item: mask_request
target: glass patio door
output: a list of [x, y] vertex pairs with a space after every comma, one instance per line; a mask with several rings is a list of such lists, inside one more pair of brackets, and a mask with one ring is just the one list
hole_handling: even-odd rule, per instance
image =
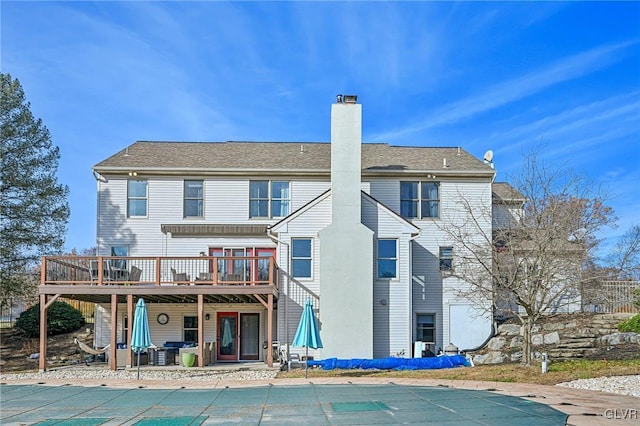
[[250, 262], [246, 259], [247, 251], [245, 248], [211, 248], [209, 251], [211, 256], [224, 258], [218, 260], [218, 273], [221, 281], [248, 281], [250, 276]]
[[238, 322], [238, 312], [218, 312], [217, 317], [217, 359], [223, 361], [236, 361], [238, 358], [238, 347], [237, 342], [238, 330], [237, 326]]
[[268, 257], [275, 257], [275, 248], [255, 248], [248, 250], [248, 256], [252, 256], [261, 257], [260, 259], [255, 259], [252, 266], [253, 272], [252, 279], [257, 282], [265, 283], [269, 283], [269, 272], [270, 262]]
[[259, 336], [259, 314], [255, 313], [240, 313], [240, 360], [258, 360], [260, 347]]

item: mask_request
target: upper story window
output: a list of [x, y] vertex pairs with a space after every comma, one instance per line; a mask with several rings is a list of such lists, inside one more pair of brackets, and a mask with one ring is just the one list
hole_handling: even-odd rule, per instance
[[405, 218], [438, 218], [440, 205], [439, 182], [412, 181], [414, 182], [406, 181], [408, 182], [401, 182], [401, 216]]
[[377, 242], [377, 274], [378, 278], [386, 279], [397, 278], [397, 239], [379, 239]]
[[444, 247], [439, 247], [439, 267], [441, 271], [453, 271], [453, 247], [448, 246]]
[[183, 217], [187, 218], [192, 217], [203, 217], [203, 180], [184, 180], [184, 194]]
[[298, 278], [311, 278], [312, 274], [312, 239], [300, 238], [298, 239], [292, 239], [292, 266], [291, 268], [293, 277]]
[[249, 216], [252, 218], [279, 218], [287, 216], [289, 213], [290, 199], [289, 182], [277, 181], [250, 181], [250, 209]]
[[147, 180], [128, 180], [127, 193], [127, 217], [147, 217], [147, 203], [148, 199], [147, 188]]

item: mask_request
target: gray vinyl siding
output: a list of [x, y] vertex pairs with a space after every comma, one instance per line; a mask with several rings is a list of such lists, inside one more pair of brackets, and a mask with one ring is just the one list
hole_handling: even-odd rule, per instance
[[291, 214], [313, 200], [332, 186], [329, 180], [293, 180], [290, 187], [291, 193]]
[[[107, 183], [99, 182], [98, 203], [97, 246], [99, 255], [109, 255], [111, 245], [128, 245], [130, 256], [197, 255], [202, 249], [202, 238], [182, 239], [178, 242], [161, 232], [161, 225], [169, 223], [197, 223], [253, 224], [257, 223], [272, 224], [279, 219], [249, 219], [249, 178], [204, 179], [204, 218], [183, 218], [183, 183], [185, 179], [198, 179], [197, 175], [190, 177], [170, 178], [154, 177], [148, 178], [147, 217], [127, 218], [127, 178], [109, 178]], [[295, 211], [328, 189], [330, 185], [329, 181], [309, 180], [290, 180], [291, 212]], [[142, 175], [137, 179], [145, 179]], [[277, 180], [289, 180], [281, 178]]]
[[[287, 223], [286, 232], [280, 232], [279, 237], [281, 243], [278, 255], [278, 263], [284, 271], [290, 271], [291, 242], [292, 238], [312, 238], [312, 279], [295, 279], [286, 274], [282, 277], [278, 307], [278, 322], [280, 344], [285, 347], [292, 342], [297, 329], [304, 304], [307, 298], [311, 298], [316, 309], [322, 308], [316, 296], [320, 296], [319, 275], [320, 243], [317, 237], [318, 232], [330, 223], [331, 217], [331, 201], [329, 196], [322, 200]], [[289, 347], [290, 353], [303, 353], [305, 349]], [[318, 357], [319, 351], [310, 349], [309, 355]], [[322, 331], [322, 323], [319, 327]]]
[[390, 209], [398, 214], [400, 213], [400, 179], [376, 179], [370, 181], [370, 191], [367, 193]]
[[[374, 340], [373, 351], [374, 358], [382, 358], [394, 355], [404, 351], [405, 356], [410, 356], [411, 335], [409, 326], [411, 313], [410, 274], [410, 234], [406, 233], [406, 226], [398, 217], [394, 216], [368, 198], [363, 197], [362, 208], [362, 223], [374, 231], [373, 294], [373, 316], [374, 320], [373, 335]], [[377, 279], [377, 239], [397, 239], [397, 256], [398, 262], [397, 277], [393, 279]]]
[[512, 223], [520, 218], [522, 212], [519, 206], [511, 204], [493, 204], [492, 211], [493, 229], [505, 229], [511, 226]]
[[483, 183], [475, 182], [453, 182], [441, 181], [441, 219], [427, 220], [413, 220], [414, 225], [419, 226], [422, 230], [421, 236], [415, 240], [413, 248], [413, 276], [412, 289], [413, 293], [412, 340], [416, 335], [416, 313], [436, 313], [436, 348], [443, 348], [449, 343], [449, 305], [458, 304], [465, 302], [458, 299], [453, 289], [465, 285], [456, 278], [444, 276], [439, 269], [439, 246], [454, 246], [454, 263], [456, 254], [460, 249], [451, 239], [443, 228], [450, 223], [462, 224], [467, 218], [467, 214], [461, 206], [461, 195], [473, 204], [478, 206], [478, 212], [483, 208], [488, 210], [489, 214], [479, 219], [486, 234], [491, 236], [491, 187], [490, 182]]

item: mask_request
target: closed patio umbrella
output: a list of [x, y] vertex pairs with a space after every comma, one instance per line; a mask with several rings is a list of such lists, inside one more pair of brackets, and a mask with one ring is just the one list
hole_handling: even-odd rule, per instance
[[233, 337], [230, 324], [228, 319], [224, 319], [223, 331], [222, 342], [222, 346], [225, 347], [229, 346], [233, 341]]
[[299, 325], [293, 340], [292, 346], [297, 347], [306, 347], [305, 378], [307, 378], [308, 372], [308, 351], [309, 347], [316, 349], [323, 347], [318, 327], [313, 310], [313, 305], [311, 299], [307, 299], [305, 303]]
[[152, 346], [150, 335], [147, 312], [146, 305], [143, 299], [141, 297], [137, 303], [134, 316], [133, 329], [131, 339], [131, 349], [137, 353], [137, 379], [140, 380], [140, 353], [148, 348]]

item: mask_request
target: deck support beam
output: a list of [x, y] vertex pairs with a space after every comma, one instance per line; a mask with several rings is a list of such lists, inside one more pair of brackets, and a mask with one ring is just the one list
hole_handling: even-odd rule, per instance
[[267, 363], [268, 367], [272, 368], [273, 366], [272, 344], [273, 340], [273, 295], [269, 293], [268, 298], [267, 321], [267, 346], [268, 344], [267, 351]]
[[110, 343], [109, 354], [110, 352], [109, 361], [109, 366], [111, 370], [116, 371], [117, 369], [117, 330], [118, 298], [116, 294], [111, 294], [111, 328]]
[[42, 372], [46, 371], [47, 360], [48, 332], [47, 322], [48, 309], [56, 300], [60, 296], [59, 294], [51, 295], [50, 300], [48, 295], [42, 294], [39, 296], [40, 302], [40, 332], [39, 364], [39, 371]]
[[134, 311], [133, 295], [128, 293], [127, 298], [127, 331], [128, 329], [127, 337], [125, 342], [127, 350], [125, 363], [126, 367], [131, 367], [133, 364], [133, 355], [131, 349], [132, 328]]
[[47, 303], [47, 295], [41, 294], [39, 303], [40, 307], [40, 348], [39, 357], [39, 371], [42, 372], [46, 371], [47, 344]]
[[204, 294], [197, 294], [197, 307], [198, 329], [198, 334], [197, 357], [198, 367], [200, 368], [204, 367], [204, 308]]

